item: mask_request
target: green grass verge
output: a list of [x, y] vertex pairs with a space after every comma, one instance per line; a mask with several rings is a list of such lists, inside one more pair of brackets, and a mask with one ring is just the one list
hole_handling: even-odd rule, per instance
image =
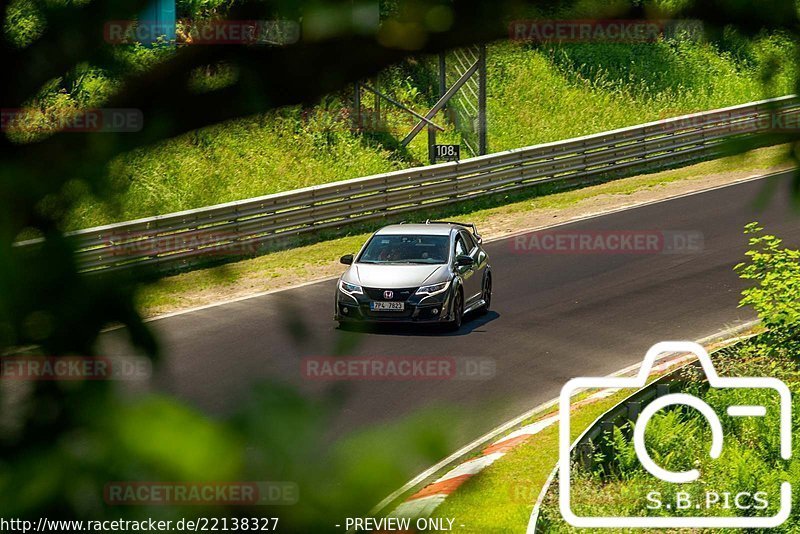
[[[467, 481], [440, 506], [434, 512], [433, 517], [455, 518], [455, 524], [465, 526], [458, 531], [472, 533], [499, 532], [525, 532], [534, 504], [544, 483], [558, 460], [559, 428], [556, 423], [514, 449], [476, 476]], [[630, 394], [622, 392], [575, 410], [572, 420], [573, 440], [598, 417]]]

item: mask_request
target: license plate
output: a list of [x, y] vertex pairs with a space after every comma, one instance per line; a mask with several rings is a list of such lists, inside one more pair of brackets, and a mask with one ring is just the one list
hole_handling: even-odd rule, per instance
[[404, 311], [404, 302], [370, 302], [370, 309], [373, 311]]

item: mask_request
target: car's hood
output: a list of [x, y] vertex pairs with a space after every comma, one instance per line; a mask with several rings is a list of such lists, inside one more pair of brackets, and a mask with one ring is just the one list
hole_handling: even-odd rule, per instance
[[408, 288], [441, 282], [448, 279], [447, 264], [425, 265], [414, 264], [410, 265], [399, 265], [385, 264], [381, 265], [367, 264], [355, 264], [344, 274], [344, 279], [348, 282], [371, 288]]

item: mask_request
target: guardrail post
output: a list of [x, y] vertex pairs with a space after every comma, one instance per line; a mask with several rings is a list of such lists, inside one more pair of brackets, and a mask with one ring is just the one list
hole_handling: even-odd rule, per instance
[[314, 226], [317, 220], [315, 216], [317, 210], [316, 203], [317, 202], [316, 197], [317, 189], [312, 189], [311, 193], [311, 197], [309, 205], [312, 222], [311, 222], [310, 226]]
[[446, 81], [446, 53], [443, 51], [439, 53], [438, 60], [439, 95], [439, 99], [443, 98], [447, 90]]
[[[589, 174], [587, 156], [586, 142], [582, 140], [581, 145], [580, 158], [580, 166], [577, 172], [578, 174], [582, 174], [584, 179], [588, 178]], [[552, 176], [554, 177], [555, 172]]]
[[627, 419], [632, 422], [634, 422], [637, 420], [642, 408], [642, 401], [629, 401], [626, 406], [627, 408]]
[[352, 126], [354, 132], [360, 132], [362, 127], [361, 120], [361, 94], [360, 85], [358, 81], [354, 82], [353, 95], [353, 122]]
[[481, 44], [479, 48], [478, 70], [479, 74], [478, 117], [479, 155], [485, 155], [487, 152], [487, 131], [486, 108], [486, 88], [487, 84], [486, 53], [486, 44]]
[[429, 164], [436, 164], [436, 155], [435, 151], [436, 139], [436, 132], [434, 128], [429, 125], [427, 129], [428, 133], [428, 146]]
[[578, 462], [584, 469], [588, 470], [592, 468], [594, 461], [594, 454], [595, 450], [594, 446], [590, 443], [580, 443], [577, 448], [577, 457]]
[[238, 256], [250, 256], [250, 254], [244, 254], [244, 247], [240, 246], [242, 236], [241, 233], [239, 215], [239, 206], [237, 203], [234, 207], [235, 235], [232, 240], [234, 244], [233, 246], [239, 250], [234, 250], [232, 253]]
[[613, 430], [615, 426], [614, 421], [610, 420], [603, 420], [605, 421], [601, 421], [601, 430], [605, 435], [605, 433], [609, 433], [613, 434]]
[[646, 140], [647, 138], [647, 134], [644, 128], [637, 137], [637, 143], [639, 150], [639, 158], [642, 163], [643, 170], [648, 168], [647, 157], [647, 144]]
[[388, 206], [389, 201], [388, 196], [388, 188], [389, 190], [388, 178], [384, 177], [383, 180], [383, 188], [379, 191], [383, 196], [383, 206], [380, 211], [382, 212], [382, 215], [385, 219]]

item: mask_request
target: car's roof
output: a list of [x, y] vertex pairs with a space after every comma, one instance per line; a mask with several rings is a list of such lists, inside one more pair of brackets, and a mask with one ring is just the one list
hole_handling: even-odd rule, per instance
[[462, 228], [461, 226], [447, 223], [432, 223], [428, 224], [397, 224], [384, 227], [377, 231], [375, 235], [449, 235], [452, 228]]

